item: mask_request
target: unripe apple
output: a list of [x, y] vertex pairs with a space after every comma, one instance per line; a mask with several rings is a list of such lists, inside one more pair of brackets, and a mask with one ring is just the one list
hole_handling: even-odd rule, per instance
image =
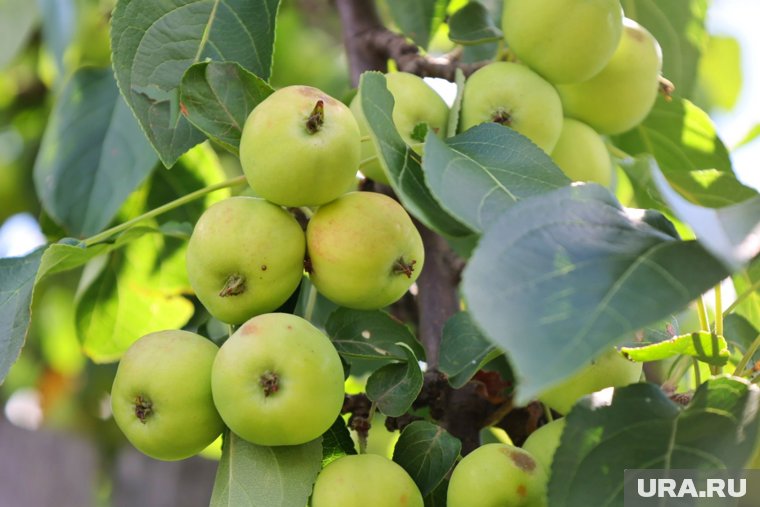
[[505, 0], [503, 8], [502, 28], [509, 47], [525, 64], [552, 83], [571, 83], [585, 81], [601, 71], [612, 56], [620, 40], [622, 29], [622, 10], [618, 0]]
[[289, 86], [276, 91], [259, 104], [248, 116], [241, 135], [240, 148], [240, 160], [248, 182], [256, 194], [274, 203], [291, 207], [320, 205], [333, 200], [345, 192], [353, 184], [359, 163], [360, 139], [359, 129], [351, 111], [344, 104], [315, 88], [306, 86]]
[[515, 63], [505, 62], [496, 62], [487, 65], [478, 70], [469, 77], [465, 85], [461, 113], [461, 126], [464, 131], [476, 125], [487, 122], [495, 122], [514, 129], [530, 139], [547, 153], [551, 152], [560, 136], [563, 115], [561, 102], [554, 87], [529, 68]]
[[640, 379], [642, 371], [642, 363], [630, 361], [621, 355], [616, 349], [612, 348], [594, 360], [591, 364], [558, 385], [546, 391], [538, 399], [552, 409], [561, 414], [567, 414], [578, 399], [585, 395], [610, 387], [621, 387], [636, 382]]
[[611, 186], [613, 173], [613, 164], [604, 142], [599, 134], [589, 126], [579, 121], [569, 118], [564, 118], [561, 135], [551, 155], [552, 159], [569, 178], [575, 181], [595, 182], [607, 187]]
[[658, 91], [658, 77], [661, 70], [662, 60], [660, 47], [654, 37], [644, 28], [637, 23], [626, 18], [622, 37], [613, 57], [599, 73], [585, 82], [557, 86], [566, 115], [585, 122], [599, 132], [605, 134], [616, 134], [624, 132], [639, 124], [648, 114], [654, 105]]
[[310, 261], [310, 278], [319, 292], [339, 305], [356, 309], [378, 309], [397, 301], [409, 288], [419, 275], [424, 263], [424, 249], [420, 235], [406, 211], [398, 202], [382, 194], [371, 192], [353, 192], [344, 195], [330, 204], [320, 207], [310, 220], [307, 229], [307, 248]]
[[542, 469], [528, 452], [508, 444], [493, 443], [480, 446], [462, 459], [455, 467], [450, 480], [447, 492], [447, 507], [495, 507], [499, 506], [522, 507], [543, 507], [546, 501], [546, 477]]
[[561, 436], [565, 426], [565, 418], [561, 418], [550, 422], [542, 426], [532, 433], [524, 443], [522, 449], [529, 453], [544, 470], [548, 478], [550, 474], [554, 454], [560, 443]]
[[[422, 153], [422, 146], [417, 146], [425, 139], [415, 138], [415, 128], [424, 123], [442, 139], [445, 137], [449, 111], [448, 107], [441, 97], [421, 78], [413, 74], [402, 72], [385, 74], [387, 87], [394, 99], [392, 118], [395, 126], [404, 141], [418, 153]], [[366, 176], [381, 183], [388, 184], [388, 179], [379, 161], [375, 159], [362, 165], [361, 170]], [[350, 107], [357, 121], [362, 136], [369, 136], [369, 130], [367, 122], [361, 108], [361, 97], [358, 93], [351, 102]], [[361, 160], [369, 160], [378, 155], [373, 144], [370, 140], [361, 143]]]
[[211, 381], [214, 402], [225, 424], [240, 437], [258, 445], [271, 446], [304, 444], [320, 436], [334, 423], [342, 408], [344, 397], [344, 375], [340, 357], [327, 336], [303, 318], [291, 314], [271, 313], [254, 317], [239, 327], [222, 346], [213, 365]]
[[420, 492], [413, 480], [402, 467], [389, 459], [375, 454], [346, 455], [328, 464], [318, 476], [314, 486], [311, 507], [423, 507], [424, 503]]
[[259, 198], [239, 196], [217, 202], [206, 210], [197, 222], [187, 248], [187, 268], [189, 280], [200, 301], [216, 319], [233, 324], [240, 324], [255, 315], [275, 310], [286, 301], [298, 286], [303, 276], [303, 261], [305, 254], [305, 236], [300, 225], [290, 214], [278, 206]]
[[111, 406], [115, 421], [127, 438], [138, 450], [151, 457], [162, 460], [179, 460], [195, 455], [214, 441], [221, 433], [224, 426], [213, 402], [211, 388], [211, 368], [218, 350], [215, 344], [201, 336], [181, 330], [154, 332], [141, 338], [132, 344], [120, 361], [111, 392]]

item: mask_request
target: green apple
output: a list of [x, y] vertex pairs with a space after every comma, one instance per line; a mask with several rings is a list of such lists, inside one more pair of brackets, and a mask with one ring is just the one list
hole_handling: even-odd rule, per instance
[[552, 83], [571, 83], [585, 81], [601, 71], [613, 55], [621, 37], [623, 16], [619, 0], [505, 0], [503, 5], [502, 28], [509, 47], [521, 61]]
[[575, 181], [595, 182], [607, 187], [611, 186], [613, 179], [613, 164], [604, 142], [599, 134], [593, 129], [580, 121], [569, 118], [564, 118], [561, 135], [551, 155], [552, 159], [569, 178]]
[[221, 419], [214, 406], [211, 389], [211, 370], [219, 348], [212, 342], [196, 334], [179, 330], [171, 330], [148, 334], [132, 344], [120, 361], [111, 392], [111, 405], [114, 419], [127, 438], [138, 450], [151, 457], [162, 460], [179, 460], [195, 455], [212, 443], [221, 433], [224, 427]]
[[515, 63], [505, 62], [496, 62], [487, 65], [478, 70], [469, 77], [465, 84], [461, 112], [461, 126], [464, 131], [476, 125], [487, 122], [495, 122], [512, 128], [530, 139], [547, 153], [551, 152], [560, 136], [563, 115], [561, 102], [554, 87], [529, 68]]
[[424, 503], [420, 492], [413, 480], [402, 467], [389, 459], [375, 454], [346, 455], [328, 464], [318, 476], [314, 485], [311, 507], [423, 507]]
[[585, 82], [557, 86], [566, 115], [583, 121], [602, 134], [616, 134], [624, 132], [639, 124], [648, 114], [654, 105], [659, 88], [658, 79], [662, 63], [661, 50], [655, 38], [644, 28], [635, 22], [626, 18], [622, 37], [613, 57], [599, 73]]
[[214, 402], [223, 420], [232, 431], [242, 438], [258, 445], [271, 446], [303, 444], [320, 436], [334, 423], [342, 408], [344, 397], [344, 375], [340, 357], [327, 336], [303, 318], [291, 314], [271, 313], [254, 317], [239, 327], [222, 346], [213, 364], [211, 383]]
[[546, 477], [542, 469], [528, 452], [512, 445], [500, 443], [493, 443], [480, 446], [462, 459], [455, 467], [450, 480], [447, 492], [447, 507], [544, 507], [546, 500]]
[[356, 309], [378, 309], [397, 301], [409, 288], [419, 275], [424, 263], [424, 249], [420, 235], [406, 211], [397, 201], [385, 195], [372, 192], [353, 192], [344, 195], [330, 204], [320, 207], [310, 220], [306, 232], [308, 253], [310, 261], [310, 278], [320, 293], [339, 305]]
[[286, 301], [298, 286], [303, 276], [303, 261], [305, 254], [305, 236], [301, 227], [292, 215], [278, 206], [259, 198], [237, 196], [216, 203], [205, 211], [196, 224], [188, 245], [186, 262], [189, 280], [199, 299], [212, 315], [223, 322], [239, 324], [253, 316], [275, 310]]
[[331, 201], [347, 191], [354, 181], [358, 168], [360, 153], [360, 138], [359, 127], [347, 106], [316, 88], [305, 86], [289, 86], [276, 91], [259, 104], [248, 116], [241, 135], [240, 148], [240, 160], [248, 182], [256, 194], [274, 203], [292, 207], [320, 205]]
[[[418, 153], [422, 153], [422, 147], [418, 145], [425, 140], [419, 136], [419, 126], [424, 124], [441, 138], [445, 137], [448, 119], [449, 109], [443, 100], [421, 77], [405, 72], [396, 72], [385, 75], [387, 88], [394, 98], [394, 104], [392, 116], [395, 126], [404, 141]], [[361, 160], [371, 160], [363, 164], [360, 169], [366, 176], [381, 183], [388, 184], [388, 179], [380, 163], [376, 158], [377, 152], [372, 142], [366, 141], [361, 144]], [[357, 121], [362, 136], [369, 136], [369, 130], [367, 122], [361, 109], [361, 99], [358, 93], [351, 102], [350, 107]]]
[[567, 414], [578, 399], [585, 395], [610, 387], [621, 387], [639, 381], [642, 371], [642, 363], [632, 362], [621, 355], [616, 349], [612, 348], [594, 360], [591, 364], [556, 386], [546, 391], [539, 396], [539, 400], [552, 409], [561, 414]]
[[522, 449], [529, 453], [544, 470], [548, 478], [550, 474], [554, 454], [560, 443], [561, 436], [565, 426], [565, 418], [561, 418], [550, 422], [542, 426], [532, 433], [524, 443]]

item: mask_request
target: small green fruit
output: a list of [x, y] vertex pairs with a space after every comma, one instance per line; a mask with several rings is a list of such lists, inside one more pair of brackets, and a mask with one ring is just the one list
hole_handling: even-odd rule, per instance
[[550, 422], [533, 432], [524, 443], [522, 447], [526, 452], [530, 453], [543, 469], [548, 477], [550, 473], [554, 454], [560, 443], [561, 436], [565, 426], [565, 418], [561, 418]]
[[240, 324], [255, 315], [275, 310], [286, 301], [298, 286], [303, 276], [303, 261], [305, 254], [305, 238], [302, 228], [290, 214], [281, 208], [262, 199], [239, 196], [217, 202], [206, 210], [196, 224], [187, 249], [187, 268], [189, 280], [200, 301], [216, 319], [233, 324]]
[[221, 433], [224, 426], [213, 402], [211, 390], [211, 368], [219, 348], [211, 342], [196, 334], [179, 330], [172, 330], [148, 334], [132, 344], [120, 361], [111, 392], [111, 405], [115, 421], [132, 445], [145, 454], [158, 460], [180, 460], [195, 455], [214, 441]]
[[654, 105], [659, 87], [658, 78], [662, 63], [661, 50], [656, 40], [647, 30], [632, 20], [625, 19], [623, 33], [619, 45], [610, 61], [597, 75], [582, 83], [558, 85], [557, 89], [561, 97], [566, 116], [573, 117], [586, 123], [602, 134], [616, 134], [624, 132], [639, 124], [648, 114]]
[[354, 182], [359, 163], [360, 139], [359, 129], [351, 112], [344, 104], [315, 88], [306, 86], [289, 86], [276, 91], [259, 104], [250, 114], [244, 126], [240, 143], [240, 160], [248, 182], [256, 194], [274, 203], [292, 207], [320, 205], [331, 201], [345, 192]]
[[[395, 100], [392, 116], [394, 124], [402, 138], [408, 145], [419, 145], [425, 139], [417, 137], [415, 129], [424, 123], [441, 138], [445, 137], [448, 119], [449, 108], [440, 96], [421, 78], [413, 74], [402, 72], [385, 74], [387, 87]], [[388, 179], [379, 161], [375, 159], [362, 165], [360, 169], [368, 177], [381, 183], [388, 184]], [[350, 108], [356, 119], [362, 136], [369, 136], [369, 130], [367, 122], [361, 109], [361, 99], [358, 93], [350, 103]], [[361, 147], [361, 160], [369, 160], [378, 155], [372, 141], [363, 141]], [[422, 146], [416, 146], [412, 148], [418, 153], [422, 152]]]
[[575, 181], [595, 182], [607, 187], [612, 184], [613, 168], [611, 159], [604, 142], [599, 134], [586, 124], [570, 118], [564, 118], [562, 132], [556, 146], [551, 154], [552, 159], [569, 178]]
[[473, 73], [468, 79], [465, 85], [461, 113], [461, 126], [464, 131], [476, 125], [487, 122], [495, 122], [512, 128], [530, 139], [547, 153], [551, 152], [560, 136], [563, 115], [561, 102], [554, 87], [530, 69], [522, 65], [508, 62], [498, 62], [489, 64]]
[[413, 480], [401, 466], [386, 458], [373, 454], [361, 454], [344, 456], [327, 465], [317, 477], [312, 496], [312, 507], [423, 507], [424, 503], [420, 492]]
[[571, 83], [585, 81], [601, 71], [612, 56], [620, 40], [622, 29], [622, 10], [618, 0], [505, 0], [503, 8], [502, 27], [510, 49], [527, 65], [552, 83]]
[[320, 436], [334, 423], [342, 408], [344, 397], [344, 375], [340, 357], [327, 336], [306, 320], [291, 314], [273, 313], [254, 317], [242, 325], [222, 346], [213, 365], [211, 384], [214, 402], [226, 425], [240, 437], [258, 445], [271, 446], [304, 444]]
[[327, 205], [320, 207], [310, 220], [307, 229], [307, 246], [311, 267], [310, 278], [320, 293], [339, 305], [356, 309], [378, 309], [397, 301], [409, 288], [419, 275], [424, 263], [424, 249], [420, 235], [406, 211], [398, 202], [382, 194], [370, 192], [351, 192]]
[[455, 467], [450, 480], [447, 492], [447, 507], [498, 507], [502, 506], [519, 507], [545, 507], [546, 487], [546, 477], [542, 469], [528, 452], [508, 444], [493, 443], [479, 447], [466, 456]]
[[610, 387], [621, 387], [636, 382], [640, 379], [642, 371], [642, 364], [630, 361], [621, 355], [616, 349], [613, 348], [600, 356], [589, 365], [560, 384], [548, 390], [539, 396], [539, 400], [552, 409], [561, 414], [567, 414], [580, 397]]

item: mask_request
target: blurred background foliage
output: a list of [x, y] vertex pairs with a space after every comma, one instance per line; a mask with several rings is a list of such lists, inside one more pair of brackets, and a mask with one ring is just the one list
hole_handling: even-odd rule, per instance
[[[210, 201], [206, 199], [162, 216], [153, 226], [174, 229], [173, 237], [148, 236], [101, 263], [47, 278], [35, 293], [33, 324], [21, 356], [0, 388], [0, 406], [9, 421], [31, 430], [41, 426], [71, 430], [94, 439], [107, 462], [125, 442], [109, 417], [107, 396], [116, 365], [94, 362], [110, 358], [108, 349], [88, 349], [88, 337], [114, 332], [114, 319], [128, 319], [136, 307], [148, 315], [145, 319], [165, 319], [168, 326], [182, 327], [198, 307], [182, 296], [190, 291], [184, 271], [183, 239], [190, 232], [176, 225], [193, 222]], [[70, 76], [81, 67], [110, 67], [109, 17], [116, 0], [0, 0], [0, 257], [24, 254], [36, 245], [71, 235], [41, 209], [34, 183], [33, 170], [48, 120], [57, 98]], [[351, 89], [341, 39], [340, 22], [329, 0], [284, 0], [278, 18], [272, 85], [308, 84], [337, 97], [350, 97]], [[121, 207], [113, 221], [119, 223], [191, 191], [241, 173], [236, 158], [205, 143], [189, 152], [169, 171], [158, 163]], [[753, 91], [744, 86], [747, 60], [740, 41], [724, 33], [698, 39], [703, 51], [692, 97], [695, 103], [712, 114], [724, 115], [738, 107], [743, 95]], [[118, 293], [106, 315], [86, 317], [86, 304], [75, 303], [108, 291]], [[430, 36], [430, 53], [448, 52], [453, 48], [444, 23]], [[392, 28], [404, 1], [387, 0], [379, 3], [380, 13]], [[140, 308], [140, 292], [134, 288], [164, 291], [161, 305], [153, 308]], [[188, 325], [214, 334], [213, 324], [202, 311], [196, 313]], [[480, 59], [493, 53], [497, 47], [485, 45], [467, 51], [463, 59]], [[136, 285], [128, 289], [111, 286], [127, 270]], [[756, 127], [740, 142], [727, 142], [735, 146], [751, 143], [760, 132]], [[451, 13], [465, 4], [467, 0], [453, 0], [447, 9]], [[138, 333], [142, 322], [136, 318], [131, 330]], [[221, 199], [225, 193], [214, 193], [209, 199]], [[722, 8], [716, 1], [713, 11]]]

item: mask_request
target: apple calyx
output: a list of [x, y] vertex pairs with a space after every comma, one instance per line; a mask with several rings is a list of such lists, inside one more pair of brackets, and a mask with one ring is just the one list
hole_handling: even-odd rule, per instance
[[134, 408], [135, 416], [139, 419], [141, 423], [145, 424], [147, 419], [153, 412], [152, 406], [152, 402], [148, 398], [144, 398], [142, 395], [138, 395], [135, 400]]
[[408, 262], [405, 261], [403, 257], [400, 257], [394, 262], [392, 270], [394, 274], [403, 274], [407, 276], [407, 278], [411, 278], [414, 270], [414, 265], [416, 264], [416, 260], [412, 260]]
[[306, 129], [309, 134], [314, 134], [319, 131], [324, 123], [324, 104], [323, 100], [318, 100], [315, 105], [306, 122]]
[[236, 273], [232, 273], [227, 279], [222, 289], [219, 293], [219, 296], [222, 297], [233, 296], [241, 294], [246, 291], [246, 287], [245, 282], [246, 280], [244, 276]]
[[496, 123], [500, 124], [504, 126], [511, 126], [512, 122], [512, 117], [510, 113], [503, 109], [499, 109], [492, 114], [492, 121]]
[[279, 376], [274, 372], [270, 370], [266, 370], [260, 377], [259, 380], [259, 384], [262, 388], [265, 397], [269, 397], [279, 391]]

